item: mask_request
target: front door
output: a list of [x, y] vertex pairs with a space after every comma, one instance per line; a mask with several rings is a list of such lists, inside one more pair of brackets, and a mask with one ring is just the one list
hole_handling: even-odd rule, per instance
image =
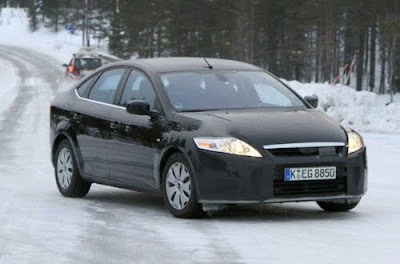
[[119, 104], [123, 108], [113, 111], [111, 118], [115, 121], [114, 128], [110, 130], [109, 152], [110, 172], [110, 178], [114, 180], [126, 182], [136, 185], [138, 187], [149, 189], [154, 188], [155, 184], [154, 173], [154, 161], [155, 153], [161, 134], [160, 121], [163, 118], [154, 118], [144, 115], [136, 115], [128, 113], [124, 108], [129, 101], [134, 100], [144, 100], [150, 104], [150, 109], [158, 108], [158, 101], [153, 87], [150, 81], [143, 72], [136, 70], [132, 70], [128, 78], [121, 97]]

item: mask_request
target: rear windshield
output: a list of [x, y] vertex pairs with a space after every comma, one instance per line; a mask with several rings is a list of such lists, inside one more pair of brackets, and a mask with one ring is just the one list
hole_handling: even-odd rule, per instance
[[159, 74], [170, 101], [176, 110], [183, 111], [198, 111], [222, 109], [266, 108], [274, 108], [279, 107], [283, 108], [300, 107], [304, 107], [302, 100], [289, 89], [273, 77], [266, 73], [261, 71], [231, 71], [207, 70], [206, 71], [178, 72]]
[[101, 67], [102, 65], [101, 59], [93, 58], [76, 58], [74, 63], [74, 67], [81, 69], [95, 69]]

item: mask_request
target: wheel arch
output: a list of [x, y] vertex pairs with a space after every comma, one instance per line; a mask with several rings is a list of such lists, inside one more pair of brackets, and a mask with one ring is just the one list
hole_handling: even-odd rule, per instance
[[58, 135], [54, 140], [51, 152], [51, 156], [53, 165], [55, 165], [55, 154], [57, 149], [59, 145], [63, 140], [67, 140], [69, 141], [68, 137], [62, 133]]
[[194, 175], [193, 180], [195, 181], [196, 191], [198, 195], [198, 187], [196, 175], [196, 171], [195, 170], [192, 162], [189, 156], [185, 150], [181, 147], [176, 146], [172, 146], [162, 151], [160, 155], [160, 159], [158, 165], [156, 169], [156, 182], [157, 186], [161, 191], [161, 186], [162, 174], [166, 164], [169, 158], [173, 155], [177, 153], [178, 153], [182, 154], [188, 163], [190, 167], [190, 168]]
[[66, 140], [71, 144], [72, 148], [73, 153], [74, 151], [74, 156], [76, 157], [78, 165], [78, 169], [81, 175], [83, 175], [82, 172], [82, 158], [80, 154], [78, 144], [75, 137], [74, 139], [70, 134], [68, 130], [60, 130], [55, 137], [53, 143], [51, 147], [51, 157], [53, 166], [54, 166], [55, 158], [55, 154], [59, 145], [63, 140]]

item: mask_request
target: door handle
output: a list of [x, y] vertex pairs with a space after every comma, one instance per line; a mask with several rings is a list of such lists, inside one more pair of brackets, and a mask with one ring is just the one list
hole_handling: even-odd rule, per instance
[[125, 126], [125, 132], [127, 133], [131, 133], [133, 130], [130, 126], [126, 125], [128, 126]]
[[76, 113], [74, 115], [73, 113], [73, 118], [74, 120], [78, 120], [82, 119], [83, 115], [82, 117], [82, 114]]
[[110, 124], [110, 128], [113, 129], [121, 129], [123, 126], [124, 125], [114, 122]]

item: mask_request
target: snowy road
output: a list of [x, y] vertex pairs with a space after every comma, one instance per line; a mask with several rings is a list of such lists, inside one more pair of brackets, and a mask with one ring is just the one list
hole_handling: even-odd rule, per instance
[[[8, 81], [0, 87], [10, 92], [0, 98], [2, 104], [9, 98], [13, 99], [0, 114], [0, 263], [225, 263], [347, 263], [353, 261], [364, 263], [398, 263], [400, 259], [400, 182], [399, 178], [400, 164], [400, 135], [364, 135], [368, 147], [369, 161], [369, 193], [353, 212], [335, 214], [322, 212], [315, 203], [249, 206], [237, 207], [212, 217], [198, 220], [182, 220], [174, 218], [166, 211], [160, 198], [130, 191], [94, 185], [88, 196], [82, 199], [65, 199], [57, 191], [49, 158], [48, 121], [49, 102], [59, 87], [58, 79], [62, 80], [62, 69], [58, 61], [32, 51], [0, 45], [0, 80], [7, 80], [5, 66], [15, 73], [16, 82]], [[14, 86], [15, 94], [7, 86]]]

